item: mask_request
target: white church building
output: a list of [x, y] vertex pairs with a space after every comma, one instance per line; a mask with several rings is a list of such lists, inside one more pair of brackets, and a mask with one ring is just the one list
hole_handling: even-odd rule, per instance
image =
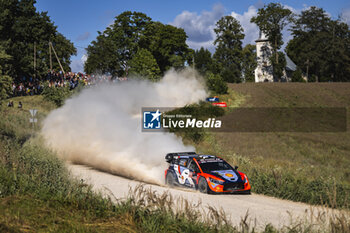
[[[270, 43], [265, 34], [260, 31], [259, 35], [259, 39], [256, 40], [257, 66], [255, 70], [255, 82], [272, 82], [276, 81], [273, 76], [273, 68], [269, 58], [271, 57], [273, 51]], [[296, 66], [294, 62], [285, 54], [286, 62], [286, 67], [284, 71], [284, 75], [281, 80], [285, 82], [291, 81], [291, 74], [296, 70]]]

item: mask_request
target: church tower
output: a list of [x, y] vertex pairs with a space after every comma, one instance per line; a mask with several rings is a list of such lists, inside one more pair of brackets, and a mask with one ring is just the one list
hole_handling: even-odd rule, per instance
[[273, 76], [273, 70], [272, 65], [270, 61], [270, 58], [272, 54], [272, 49], [271, 45], [265, 35], [261, 30], [259, 34], [259, 39], [255, 41], [256, 43], [257, 63], [257, 67], [255, 70], [255, 82], [272, 82], [274, 81]]

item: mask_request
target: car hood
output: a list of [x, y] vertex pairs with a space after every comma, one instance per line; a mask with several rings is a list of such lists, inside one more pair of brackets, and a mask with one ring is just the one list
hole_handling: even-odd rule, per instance
[[231, 182], [235, 182], [239, 180], [239, 174], [233, 170], [220, 170], [216, 171], [211, 171], [210, 174], [216, 176], [220, 178]]

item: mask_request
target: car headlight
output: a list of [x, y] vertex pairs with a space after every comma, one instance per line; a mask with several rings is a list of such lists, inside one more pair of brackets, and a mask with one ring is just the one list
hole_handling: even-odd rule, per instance
[[222, 181], [215, 179], [209, 177], [210, 182], [217, 184], [222, 184], [225, 182], [223, 181]]
[[248, 182], [248, 179], [246, 175], [244, 173], [244, 177], [243, 182], [246, 183]]

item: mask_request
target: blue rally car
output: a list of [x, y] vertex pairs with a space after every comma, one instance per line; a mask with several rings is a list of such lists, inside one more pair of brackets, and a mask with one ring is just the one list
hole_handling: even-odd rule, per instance
[[199, 155], [194, 152], [183, 152], [179, 153], [168, 153], [165, 158], [169, 165], [165, 172], [165, 181], [168, 186], [182, 186], [198, 190], [203, 193], [241, 193], [250, 194], [251, 187], [247, 176], [243, 173], [237, 170], [237, 166], [233, 167], [221, 158], [210, 155]]

